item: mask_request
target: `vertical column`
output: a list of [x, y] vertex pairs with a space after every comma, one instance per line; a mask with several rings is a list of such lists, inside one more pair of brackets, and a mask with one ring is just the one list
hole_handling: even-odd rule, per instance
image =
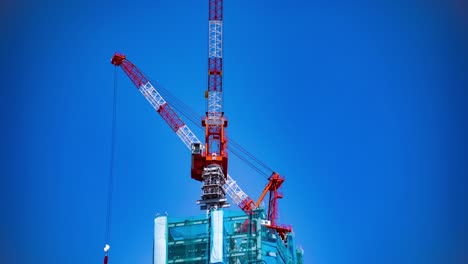
[[224, 231], [223, 224], [224, 219], [223, 216], [223, 209], [219, 210], [211, 211], [211, 233], [210, 242], [211, 247], [210, 252], [210, 263], [224, 263], [224, 246], [223, 248], [224, 242], [223, 235]]
[[[256, 216], [256, 223], [255, 221], [256, 227], [256, 251], [257, 253], [256, 260], [258, 263], [262, 263], [262, 227], [260, 219], [260, 215], [259, 211], [257, 211]], [[293, 263], [295, 263], [294, 261]]]
[[167, 220], [167, 216], [157, 216], [154, 220], [154, 246], [153, 253], [154, 259], [153, 264], [167, 264], [167, 256], [168, 238], [167, 234], [168, 230]]

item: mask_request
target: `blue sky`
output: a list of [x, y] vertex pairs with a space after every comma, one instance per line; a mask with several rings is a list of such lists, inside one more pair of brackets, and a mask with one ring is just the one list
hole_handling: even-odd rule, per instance
[[[466, 145], [467, 45], [468, 8], [462, 1], [406, 1], [399, 3], [392, 1], [254, 1], [225, 1], [224, 24], [224, 69], [225, 111], [229, 121], [228, 135], [286, 178], [283, 190], [285, 198], [280, 201], [280, 222], [293, 225], [298, 243], [305, 249], [305, 263], [468, 263], [468, 239]], [[202, 115], [204, 111], [207, 63], [207, 1], [6, 1], [0, 4], [2, 74], [3, 86], [1, 90], [2, 146], [0, 154], [4, 171], [0, 181], [1, 237], [0, 263], [101, 263], [103, 255], [111, 134], [114, 74], [110, 59], [115, 51], [122, 52], [144, 72]], [[188, 150], [145, 100], [119, 68], [117, 74], [117, 112], [114, 197], [112, 218], [110, 263], [150, 263], [152, 255], [153, 216], [160, 211], [178, 217], [201, 214], [195, 202], [199, 197], [199, 183], [190, 179], [190, 156]], [[256, 200], [267, 181], [232, 157], [229, 170], [246, 192]]]

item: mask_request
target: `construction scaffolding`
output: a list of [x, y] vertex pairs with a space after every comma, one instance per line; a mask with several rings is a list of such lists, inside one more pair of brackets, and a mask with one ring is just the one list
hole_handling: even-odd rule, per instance
[[[287, 234], [286, 238], [283, 240], [276, 230], [268, 227], [269, 221], [265, 220], [267, 216], [261, 208], [250, 213], [226, 211], [220, 210], [222, 218], [222, 232], [213, 231], [213, 216], [209, 219], [204, 215], [181, 219], [164, 216], [156, 216], [155, 223], [154, 264], [184, 263], [197, 264], [217, 263], [236, 264], [254, 263], [281, 264], [303, 264], [303, 250], [295, 247], [294, 236], [293, 232]], [[218, 259], [213, 259], [213, 249], [221, 244], [222, 253], [217, 252]]]

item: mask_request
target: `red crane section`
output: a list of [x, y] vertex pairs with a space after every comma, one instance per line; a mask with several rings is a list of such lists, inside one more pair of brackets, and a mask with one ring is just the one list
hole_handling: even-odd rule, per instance
[[269, 227], [276, 230], [283, 239], [284, 241], [286, 234], [292, 231], [292, 228], [289, 226], [279, 225], [277, 224], [278, 214], [278, 199], [283, 198], [283, 194], [279, 190], [283, 183], [285, 179], [277, 173], [273, 172], [269, 178], [269, 182], [265, 187], [259, 199], [255, 204], [255, 208], [259, 208], [258, 207], [264, 198], [268, 191], [269, 193], [269, 201], [267, 218], [270, 222]]
[[278, 218], [278, 213], [277, 200], [283, 198], [283, 194], [278, 191], [284, 181], [284, 178], [278, 174], [274, 172], [269, 178], [269, 182], [265, 188], [262, 194], [261, 198], [262, 200], [268, 190], [269, 194], [270, 192], [269, 197], [268, 215], [267, 217], [269, 221], [270, 219], [272, 227], [273, 226], [275, 226], [277, 218]]
[[[254, 203], [252, 199], [247, 196], [239, 205], [244, 212], [251, 214], [255, 209], [259, 208], [260, 204], [264, 199], [267, 193], [269, 193], [269, 199], [267, 220], [271, 221], [266, 225], [269, 228], [276, 230], [283, 240], [285, 240], [288, 233], [292, 232], [292, 227], [290, 226], [281, 225], [277, 224], [278, 214], [278, 199], [284, 198], [282, 194], [279, 190], [283, 183], [285, 179], [277, 173], [273, 172], [271, 176], [268, 178], [269, 182], [265, 187], [256, 203]], [[247, 232], [249, 223], [247, 219], [241, 227], [241, 231]]]

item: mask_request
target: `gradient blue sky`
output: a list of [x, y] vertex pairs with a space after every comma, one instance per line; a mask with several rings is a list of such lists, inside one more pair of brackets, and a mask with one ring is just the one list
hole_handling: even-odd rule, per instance
[[[226, 0], [225, 4], [224, 67], [225, 111], [230, 123], [229, 135], [285, 177], [284, 198], [280, 203], [280, 222], [293, 225], [298, 243], [305, 250], [305, 263], [335, 264], [390, 263], [468, 263], [468, 238], [466, 149], [468, 30], [468, 8], [462, 1], [300, 1]], [[1, 156], [3, 171], [0, 181], [0, 263], [102, 263], [105, 226], [107, 185], [109, 170], [114, 72], [110, 59], [115, 51], [121, 51], [142, 70], [202, 115], [204, 111], [207, 68], [207, 1], [4, 1], [0, 5], [2, 80], [0, 115], [2, 121]], [[118, 80], [115, 174], [110, 263], [151, 263], [153, 218], [156, 213], [166, 211], [172, 216], [187, 216], [201, 213], [195, 203], [199, 196], [199, 184], [189, 178], [190, 153], [119, 69]], [[267, 181], [233, 158], [229, 171], [255, 200]]]

